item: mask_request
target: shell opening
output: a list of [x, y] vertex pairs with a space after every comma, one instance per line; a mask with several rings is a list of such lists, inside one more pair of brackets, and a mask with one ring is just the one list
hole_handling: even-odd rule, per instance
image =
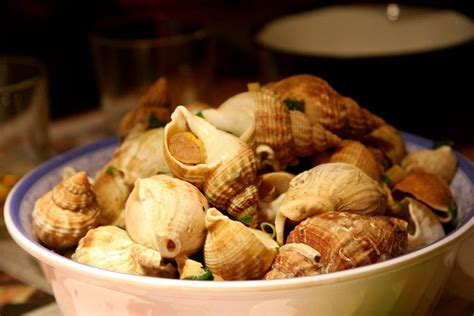
[[215, 208], [210, 208], [206, 211], [205, 224], [206, 228], [208, 229], [212, 226], [218, 222], [222, 220], [228, 219], [228, 217], [224, 215]]
[[181, 253], [181, 244], [179, 240], [180, 239], [165, 238], [160, 239], [159, 246], [159, 251], [163, 257], [170, 258], [174, 258]]

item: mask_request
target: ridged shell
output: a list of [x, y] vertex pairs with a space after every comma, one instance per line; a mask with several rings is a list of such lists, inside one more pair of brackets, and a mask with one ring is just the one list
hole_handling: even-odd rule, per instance
[[255, 119], [256, 131], [255, 140], [257, 145], [262, 144], [269, 146], [274, 152], [276, 160], [280, 162], [284, 167], [295, 160], [295, 153], [293, 150], [293, 139], [289, 108], [282, 104], [276, 95], [269, 90], [265, 89], [260, 89], [255, 95]]
[[442, 225], [435, 214], [426, 206], [422, 203], [410, 198], [404, 198], [401, 202], [403, 209], [401, 212], [400, 217], [408, 222], [408, 241], [407, 250], [410, 251], [415, 250], [440, 239], [444, 237], [445, 233]]
[[438, 176], [448, 183], [450, 183], [457, 169], [457, 160], [450, 146], [442, 146], [436, 149], [426, 149], [413, 152], [409, 154], [402, 160], [401, 165], [406, 171], [411, 172], [413, 171], [430, 173]]
[[[171, 264], [165, 265], [162, 258], [158, 252], [146, 248], [133, 242], [125, 231], [115, 226], [103, 226], [89, 230], [85, 237], [81, 239], [75, 252], [72, 256], [72, 260], [94, 267], [112, 271], [136, 275], [168, 277], [172, 277], [176, 274], [176, 270]], [[153, 252], [152, 256], [149, 252]]]
[[327, 130], [321, 125], [317, 123], [312, 123], [312, 133], [313, 145], [316, 151], [320, 152], [329, 148], [335, 147], [341, 143], [341, 139], [338, 136]]
[[359, 139], [372, 131], [385, 124], [384, 120], [377, 116], [371, 113], [367, 110], [359, 106], [356, 101], [348, 97], [341, 97], [340, 101], [344, 106], [347, 112], [348, 122], [348, 137], [355, 139]]
[[249, 228], [237, 221], [233, 221], [214, 208], [209, 208], [206, 213], [206, 227], [208, 231], [204, 248], [205, 265], [214, 273], [216, 273], [226, 280], [242, 280], [261, 279], [270, 267], [277, 253], [278, 244], [266, 234], [261, 231]]
[[124, 218], [123, 213], [126, 201], [130, 193], [132, 188], [125, 183], [124, 177], [123, 173], [119, 172], [113, 165], [109, 163], [99, 170], [96, 176], [93, 184], [93, 188], [97, 198], [97, 201], [101, 209], [101, 212], [98, 219], [99, 225], [114, 225], [124, 227]]
[[[256, 186], [257, 166], [255, 155], [250, 147], [236, 136], [219, 130], [205, 120], [191, 113], [184, 107], [178, 106], [172, 115], [172, 121], [165, 128], [165, 141], [164, 154], [167, 162], [174, 175], [197, 186], [202, 189], [210, 203], [220, 209], [225, 210], [234, 217], [248, 223], [256, 224], [258, 194]], [[190, 130], [202, 143], [205, 150], [205, 162], [193, 165], [183, 163], [174, 157], [170, 151], [169, 142], [173, 135]]]
[[315, 153], [315, 146], [313, 146], [313, 129], [311, 123], [303, 112], [299, 111], [289, 111], [291, 126], [291, 134], [293, 135], [293, 139], [294, 149], [296, 156], [301, 157], [309, 156]]
[[169, 121], [170, 117], [170, 110], [171, 106], [170, 95], [168, 89], [167, 80], [164, 78], [159, 78], [149, 89], [134, 108], [123, 117], [119, 129], [119, 133], [122, 139], [133, 132], [142, 132], [152, 127], [150, 117], [154, 117], [159, 123], [165, 123]]
[[302, 74], [288, 77], [272, 85], [270, 88], [278, 94], [282, 100], [289, 99], [304, 102], [304, 112], [308, 118], [313, 123], [319, 123], [327, 130], [341, 137], [358, 137], [366, 134], [384, 123], [382, 119], [359, 107], [357, 103], [351, 99], [343, 97], [336, 91], [324, 80], [315, 76]]
[[35, 233], [39, 240], [47, 247], [54, 250], [62, 250], [69, 247], [75, 246], [82, 237], [86, 234], [88, 230], [97, 226], [97, 222], [100, 210], [89, 182], [87, 175], [84, 171], [80, 171], [73, 176], [61, 182], [43, 196], [36, 201], [32, 216], [32, 226]]
[[304, 112], [312, 123], [319, 123], [326, 129], [337, 134], [344, 130], [347, 120], [347, 112], [343, 105], [339, 100], [341, 96], [325, 81], [318, 77], [310, 75], [297, 75], [288, 77], [277, 82], [270, 88], [278, 94], [282, 101], [288, 99], [304, 102]]
[[374, 146], [382, 151], [386, 157], [390, 160], [391, 164], [399, 164], [403, 158], [407, 154], [405, 142], [400, 134], [397, 129], [390, 125], [386, 124], [381, 126], [374, 130], [363, 138], [363, 142]]
[[435, 175], [427, 173], [415, 172], [408, 175], [394, 186], [393, 191], [393, 195], [397, 197], [409, 195], [432, 208], [442, 223], [447, 223], [452, 220], [456, 210], [456, 203], [449, 187], [444, 180]]
[[382, 216], [365, 216], [357, 214], [341, 212], [329, 212], [315, 215], [298, 224], [290, 233], [287, 240], [287, 244], [294, 243], [302, 243], [311, 247], [320, 253], [321, 257], [319, 262], [322, 266], [321, 273], [326, 273], [348, 269], [383, 261], [402, 254], [406, 251], [407, 239], [407, 223], [400, 219]]
[[280, 279], [298, 277], [316, 275], [320, 274], [323, 266], [319, 261], [321, 256], [319, 252], [307, 245], [302, 243], [290, 243], [284, 245], [279, 248], [279, 252], [273, 263], [270, 271], [266, 274], [264, 279]]
[[377, 181], [381, 181], [382, 168], [376, 160], [371, 151], [368, 150], [364, 145], [359, 142], [355, 141], [349, 141], [347, 140], [342, 142], [335, 152], [331, 157], [330, 162], [339, 162], [348, 163], [353, 165], [359, 168], [363, 171], [373, 179]]
[[277, 231], [277, 241], [281, 243], [283, 238], [283, 229], [285, 218], [288, 218], [294, 221], [300, 221], [315, 214], [332, 211], [349, 212], [367, 215], [384, 214], [386, 207], [386, 196], [380, 184], [371, 178], [358, 168], [352, 165], [345, 163], [327, 163], [313, 168], [298, 175], [291, 180], [289, 188], [282, 202], [275, 222]]
[[198, 251], [203, 245], [206, 233], [204, 221], [205, 211], [208, 207], [207, 200], [195, 186], [184, 181], [164, 175], [159, 175], [138, 180], [126, 203], [125, 210], [125, 226], [131, 238], [137, 243], [156, 250], [165, 258], [174, 258], [179, 255], [191, 255]]
[[262, 175], [258, 177], [259, 211], [260, 216], [264, 222], [273, 223], [278, 209], [285, 194], [289, 187], [290, 180], [296, 175], [286, 172], [280, 171], [278, 172], [273, 172]]

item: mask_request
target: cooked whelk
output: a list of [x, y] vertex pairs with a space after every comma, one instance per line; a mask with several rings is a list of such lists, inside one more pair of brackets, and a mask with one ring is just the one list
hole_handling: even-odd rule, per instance
[[415, 250], [440, 239], [445, 236], [444, 230], [436, 215], [426, 206], [422, 203], [407, 197], [400, 202], [403, 208], [399, 215], [402, 218], [408, 222], [408, 243], [407, 250], [410, 251]]
[[432, 174], [419, 172], [415, 172], [408, 175], [394, 186], [393, 191], [394, 196], [398, 198], [406, 196], [411, 196], [432, 208], [442, 223], [448, 223], [455, 219], [456, 213], [456, 204], [450, 189], [446, 182], [437, 176]]
[[190, 255], [198, 251], [203, 245], [206, 233], [204, 223], [205, 211], [208, 207], [207, 201], [197, 188], [190, 184], [181, 180], [164, 175], [158, 175], [152, 177], [138, 180], [126, 203], [125, 210], [125, 226], [132, 239], [137, 243], [156, 250], [165, 258], [174, 258], [179, 255]]
[[170, 264], [164, 264], [163, 259], [157, 251], [146, 248], [133, 242], [125, 231], [115, 226], [101, 226], [97, 228], [89, 230], [85, 237], [81, 239], [75, 252], [72, 256], [72, 260], [95, 267], [112, 271], [136, 275], [141, 275], [167, 277], [173, 277], [176, 273], [176, 269]]
[[277, 253], [278, 244], [265, 233], [261, 231], [249, 228], [237, 221], [233, 221], [214, 208], [209, 208], [206, 213], [206, 227], [208, 231], [204, 248], [205, 265], [214, 273], [216, 273], [226, 280], [240, 280], [261, 279], [270, 267]]
[[399, 164], [402, 159], [407, 154], [405, 142], [397, 129], [391, 125], [385, 124], [375, 129], [370, 133], [363, 137], [363, 142], [365, 143], [374, 146], [382, 151], [391, 164]]
[[380, 184], [371, 178], [358, 168], [352, 165], [345, 163], [328, 163], [313, 168], [298, 175], [291, 180], [289, 188], [282, 202], [275, 222], [277, 231], [277, 241], [282, 244], [283, 238], [283, 228], [286, 217], [294, 221], [300, 221], [315, 214], [331, 211], [349, 212], [367, 215], [384, 214], [386, 206], [386, 196]]
[[101, 213], [100, 220], [101, 225], [113, 225], [124, 226], [123, 212], [127, 198], [133, 188], [134, 184], [137, 179], [150, 177], [158, 173], [172, 174], [163, 157], [163, 142], [164, 128], [156, 128], [143, 132], [133, 134], [126, 138], [122, 144], [117, 148], [111, 161], [108, 163], [97, 173], [94, 184], [94, 190], [96, 194], [98, 202], [103, 212]]
[[281, 171], [277, 172], [273, 172], [261, 175], [258, 179], [259, 209], [259, 213], [262, 219], [262, 221], [272, 223], [275, 221], [275, 217], [278, 210], [284, 197], [285, 192], [288, 190], [290, 181], [296, 175], [286, 172]]
[[61, 182], [43, 196], [36, 201], [32, 216], [32, 224], [35, 234], [42, 243], [49, 248], [55, 250], [62, 250], [69, 247], [75, 246], [82, 237], [86, 234], [88, 230], [98, 225], [97, 221], [100, 211], [94, 194], [91, 188], [87, 175], [84, 171], [81, 171]]
[[377, 181], [381, 181], [382, 168], [375, 158], [371, 151], [369, 150], [362, 144], [360, 142], [354, 141], [344, 140], [341, 144], [330, 158], [330, 162], [341, 162], [351, 164], [359, 168], [363, 171], [373, 179]]
[[[234, 217], [248, 224], [256, 225], [258, 206], [257, 208], [258, 195], [256, 186], [257, 164], [255, 156], [252, 150], [247, 144], [237, 137], [228, 133], [219, 130], [205, 120], [193, 114], [183, 107], [178, 106], [172, 116], [172, 121], [165, 128], [165, 137], [164, 154], [170, 168], [176, 176], [195, 185], [203, 190], [209, 202], [220, 209], [225, 210]], [[203, 148], [204, 162], [190, 164], [183, 160], [188, 152], [173, 152], [173, 138], [183, 133], [192, 134], [199, 142]]]
[[434, 174], [438, 176], [448, 183], [450, 183], [457, 169], [457, 160], [450, 146], [442, 146], [436, 149], [426, 149], [413, 152], [409, 154], [402, 160], [401, 165], [407, 172], [424, 172]]
[[[296, 244], [304, 244], [312, 248], [320, 254], [320, 258], [315, 258], [312, 269], [307, 269], [308, 261], [302, 262], [305, 271], [309, 271], [309, 274], [299, 274], [303, 275], [310, 275], [318, 273], [328, 273], [353, 268], [378, 262], [403, 254], [406, 250], [407, 240], [407, 223], [400, 219], [382, 216], [365, 216], [357, 214], [342, 212], [326, 212], [308, 218], [296, 226], [289, 234], [286, 245]], [[289, 260], [288, 265], [293, 266], [284, 270], [288, 273], [275, 273], [271, 270], [268, 274], [269, 278], [273, 275], [277, 277], [289, 277], [298, 276], [290, 271], [299, 271], [299, 263], [291, 258], [291, 250], [281, 253], [282, 258], [276, 258], [274, 269], [281, 269], [282, 261]]]

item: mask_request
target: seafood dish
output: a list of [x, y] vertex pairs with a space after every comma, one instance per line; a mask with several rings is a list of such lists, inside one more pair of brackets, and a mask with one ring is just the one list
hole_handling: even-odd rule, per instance
[[47, 248], [60, 254], [72, 253], [71, 260], [105, 270], [141, 276], [208, 281], [269, 280], [321, 275], [377, 263], [415, 251], [441, 239], [458, 225], [457, 203], [450, 186], [459, 164], [451, 148], [446, 146], [409, 152], [399, 131], [383, 119], [365, 109], [353, 99], [342, 95], [321, 78], [311, 75], [297, 75], [263, 85], [251, 83], [245, 91], [231, 97], [218, 106], [200, 103], [171, 107], [166, 79], [160, 78], [121, 122], [119, 134], [120, 142], [113, 155], [95, 174], [88, 174], [83, 170], [67, 170], [62, 180], [36, 201], [32, 216], [32, 227], [38, 241]]

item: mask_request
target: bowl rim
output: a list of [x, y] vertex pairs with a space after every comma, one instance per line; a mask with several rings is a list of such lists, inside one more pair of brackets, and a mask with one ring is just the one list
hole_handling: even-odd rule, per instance
[[[120, 283], [140, 287], [155, 288], [166, 288], [170, 290], [192, 290], [196, 292], [204, 290], [215, 293], [223, 291], [236, 292], [244, 290], [253, 291], [277, 292], [293, 289], [300, 289], [315, 286], [322, 286], [336, 282], [346, 282], [368, 277], [372, 277], [392, 271], [396, 271], [429, 259], [445, 251], [467, 237], [474, 232], [474, 215], [466, 217], [461, 225], [442, 239], [413, 252], [381, 262], [357, 268], [320, 275], [286, 279], [270, 280], [224, 281], [217, 282], [209, 281], [199, 281], [170, 279], [133, 275], [100, 269], [79, 263], [54, 252], [27, 237], [27, 233], [21, 225], [19, 211], [21, 202], [30, 187], [45, 174], [54, 169], [59, 165], [76, 158], [106, 147], [116, 146], [118, 142], [115, 138], [86, 145], [59, 155], [45, 162], [25, 175], [13, 188], [6, 200], [4, 216], [7, 229], [14, 240], [20, 247], [42, 263], [63, 270], [67, 270], [74, 274], [88, 277], [97, 282], [106, 282], [110, 284]], [[459, 168], [463, 169], [470, 181], [474, 184], [474, 164], [460, 154], [456, 152], [459, 163]], [[402, 134], [406, 141], [426, 147], [431, 146], [432, 141], [422, 137], [403, 132]], [[467, 212], [472, 214], [474, 206]]]

